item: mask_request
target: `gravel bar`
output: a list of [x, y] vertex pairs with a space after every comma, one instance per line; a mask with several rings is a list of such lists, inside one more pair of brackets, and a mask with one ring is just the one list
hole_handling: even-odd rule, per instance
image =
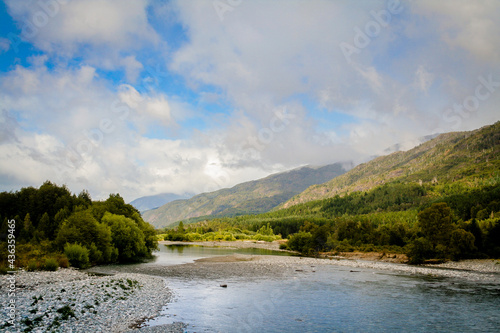
[[[103, 276], [93, 275], [73, 269], [60, 269], [55, 272], [31, 272], [19, 271], [15, 274], [2, 276], [0, 284], [0, 302], [3, 308], [0, 312], [1, 323], [0, 332], [116, 332], [143, 331], [137, 329], [144, 320], [158, 315], [164, 305], [171, 301], [172, 293], [167, 287], [164, 278], [147, 275], [131, 273], [121, 273], [111, 276]], [[4, 326], [9, 319], [11, 299], [15, 301], [15, 326]], [[183, 323], [162, 327], [162, 332], [182, 332]], [[15, 296], [9, 295], [9, 290], [13, 281], [16, 287]]]
[[[163, 277], [167, 279], [174, 278], [186, 281], [205, 280], [227, 281], [229, 279], [244, 279], [248, 280], [266, 278], [286, 278], [309, 272], [313, 272], [325, 266], [341, 266], [354, 269], [373, 269], [390, 273], [410, 275], [420, 275], [455, 278], [488, 283], [500, 283], [500, 260], [486, 260], [467, 262], [450, 263], [439, 265], [420, 266], [374, 261], [335, 258], [327, 259], [304, 257], [262, 255], [249, 255], [235, 254], [227, 256], [219, 256], [197, 260], [192, 263], [170, 266], [159, 266], [152, 265], [137, 267], [130, 266], [125, 268], [129, 271]], [[95, 267], [95, 272], [106, 273], [116, 272], [116, 265], [108, 271], [106, 266]]]

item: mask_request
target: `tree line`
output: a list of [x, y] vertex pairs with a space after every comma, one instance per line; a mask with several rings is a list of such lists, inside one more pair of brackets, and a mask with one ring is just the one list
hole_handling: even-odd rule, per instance
[[299, 204], [292, 207], [263, 214], [211, 219], [187, 225], [189, 232], [180, 235], [175, 228], [167, 232], [170, 237], [181, 237], [185, 240], [191, 240], [186, 236], [193, 232], [200, 234], [234, 231], [232, 235], [240, 235], [243, 240], [246, 233], [256, 233], [264, 226], [269, 227], [274, 234], [288, 239], [288, 248], [309, 255], [325, 252], [372, 251], [406, 253], [410, 263], [418, 264], [430, 259], [435, 259], [496, 258], [500, 258], [500, 182], [474, 188], [462, 184], [426, 185], [422, 186], [415, 183], [394, 182], [379, 186], [369, 191], [353, 192], [342, 197], [336, 196], [332, 198]]
[[[156, 233], [153, 227], [142, 219], [141, 215], [133, 206], [126, 204], [120, 194], [111, 194], [106, 201], [93, 201], [87, 191], [83, 191], [77, 195], [73, 194], [64, 186], [59, 186], [48, 181], [38, 188], [27, 187], [15, 192], [0, 192], [0, 233], [2, 237], [0, 244], [3, 261], [8, 255], [6, 240], [9, 231], [8, 222], [14, 220], [15, 227], [12, 231], [16, 241], [16, 267], [42, 267], [45, 260], [56, 258], [60, 266], [67, 266], [67, 263], [77, 267], [118, 262], [122, 263], [137, 261], [151, 256], [153, 250], [157, 249]], [[4, 260], [3, 267], [8, 264]]]

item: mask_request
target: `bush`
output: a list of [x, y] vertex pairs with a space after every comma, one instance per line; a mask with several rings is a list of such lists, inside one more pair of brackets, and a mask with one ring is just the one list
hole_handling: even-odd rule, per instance
[[311, 233], [307, 232], [301, 232], [293, 234], [289, 237], [288, 246], [291, 250], [297, 251], [306, 254], [313, 250], [313, 237]]
[[350, 243], [347, 239], [344, 239], [344, 240], [338, 243], [334, 249], [337, 252], [352, 252], [356, 249]]
[[84, 268], [88, 266], [89, 262], [89, 250], [85, 247], [79, 244], [71, 244], [67, 243], [64, 247], [64, 252], [70, 263], [72, 267], [80, 268]]
[[69, 262], [67, 257], [65, 256], [61, 256], [57, 258], [58, 264], [59, 267], [64, 268], [68, 268], [69, 266]]
[[30, 260], [28, 263], [27, 267], [26, 268], [27, 271], [32, 272], [38, 270], [38, 264], [36, 260]]
[[59, 265], [58, 261], [54, 258], [47, 258], [44, 263], [43, 268], [44, 270], [49, 271], [55, 271], [58, 269]]

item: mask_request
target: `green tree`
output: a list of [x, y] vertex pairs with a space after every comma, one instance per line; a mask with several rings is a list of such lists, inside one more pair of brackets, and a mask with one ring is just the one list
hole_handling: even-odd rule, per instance
[[[55, 242], [60, 249], [64, 247], [66, 243], [80, 244], [88, 249], [95, 250], [90, 253], [90, 261], [97, 263], [105, 263], [113, 261], [113, 250], [111, 231], [109, 226], [98, 222], [92, 215], [89, 210], [74, 212], [68, 219], [64, 221], [57, 235]], [[93, 243], [95, 247], [91, 247]]]
[[306, 254], [310, 254], [309, 253], [314, 251], [314, 242], [313, 235], [309, 232], [300, 232], [294, 234], [290, 236], [287, 244], [290, 249], [296, 251]]
[[270, 223], [266, 223], [268, 224], [266, 226], [262, 226], [257, 232], [258, 234], [272, 236], [274, 235], [273, 229], [271, 228]]
[[77, 268], [86, 268], [89, 263], [89, 251], [86, 247], [79, 244], [71, 244], [67, 243], [64, 247], [64, 252], [69, 261], [71, 265]]
[[453, 260], [458, 260], [470, 257], [477, 251], [477, 249], [474, 244], [475, 242], [475, 238], [473, 234], [469, 232], [462, 229], [456, 229], [451, 233], [451, 237], [449, 249], [449, 253]]
[[185, 232], [184, 224], [183, 221], [180, 221], [178, 226], [177, 228], [177, 232], [181, 233], [182, 234], [186, 233]]
[[411, 242], [408, 247], [407, 255], [408, 259], [408, 263], [416, 265], [424, 263], [425, 259], [431, 258], [434, 254], [431, 244], [428, 239], [422, 237], [417, 239], [416, 239]]
[[108, 225], [111, 229], [111, 233], [113, 245], [118, 251], [118, 260], [121, 262], [128, 262], [137, 260], [151, 255], [146, 246], [144, 233], [142, 231], [137, 225], [134, 220], [121, 215], [112, 214], [108, 212], [106, 212], [103, 217], [102, 222]]
[[35, 229], [32, 223], [29, 212], [27, 213], [24, 219], [24, 227], [22, 232], [21, 237], [28, 241], [34, 236]]
[[451, 234], [455, 227], [453, 223], [451, 210], [446, 203], [437, 203], [422, 211], [418, 215], [418, 225], [425, 237], [431, 244], [434, 249], [437, 245], [448, 246], [450, 240]]
[[49, 215], [46, 211], [42, 216], [38, 224], [38, 229], [43, 238], [44, 237], [45, 237], [49, 239], [53, 239], [53, 233], [52, 224]]

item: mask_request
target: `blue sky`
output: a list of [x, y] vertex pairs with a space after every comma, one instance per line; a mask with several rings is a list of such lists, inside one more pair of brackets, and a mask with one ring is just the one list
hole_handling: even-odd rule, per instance
[[38, 186], [47, 180], [66, 185], [75, 193], [87, 188], [95, 199], [103, 199], [110, 193], [120, 193], [129, 201], [141, 196], [162, 193], [207, 192], [307, 164], [318, 165], [339, 162], [360, 163], [397, 143], [408, 149], [419, 143], [419, 138], [432, 133], [475, 129], [499, 120], [500, 82], [500, 1], [442, 1], [252, 0], [233, 1], [219, 0], [167, 1], [151, 0], [3, 0], [0, 7], [0, 191], [11, 191], [26, 186]]

